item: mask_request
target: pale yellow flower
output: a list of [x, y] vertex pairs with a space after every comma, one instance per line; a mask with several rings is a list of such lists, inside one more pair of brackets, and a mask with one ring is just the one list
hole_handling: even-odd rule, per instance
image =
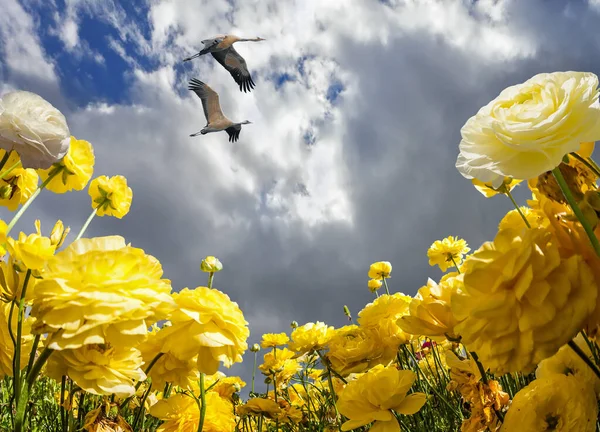
[[325, 324], [325, 323], [318, 321], [314, 323], [311, 322], [292, 330], [291, 337], [292, 342], [289, 343], [290, 350], [295, 351], [300, 355], [314, 350], [318, 350], [322, 348], [326, 345], [333, 334], [334, 328]]
[[464, 255], [468, 253], [470, 249], [467, 245], [466, 241], [457, 237], [450, 236], [442, 240], [438, 240], [433, 243], [427, 251], [427, 255], [429, 259], [429, 265], [432, 266], [438, 265], [442, 271], [446, 271], [450, 267], [459, 266], [462, 262]]
[[284, 346], [288, 344], [289, 338], [286, 333], [280, 333], [278, 334], [265, 334], [262, 336], [261, 347], [264, 348], [271, 348], [279, 346]]
[[[523, 229], [527, 227], [522, 217], [516, 209], [512, 209], [500, 220], [498, 228], [499, 230], [510, 229]], [[542, 224], [541, 216], [536, 212], [530, 208], [525, 206], [518, 207], [527, 220], [531, 228], [536, 228]]]
[[52, 244], [51, 239], [35, 233], [28, 235], [20, 231], [18, 239], [8, 238], [8, 248], [9, 252], [16, 260], [21, 261], [26, 268], [32, 270], [40, 270], [54, 254], [56, 246]]
[[99, 395], [109, 395], [114, 394], [121, 397], [129, 396], [135, 393], [135, 383], [147, 379], [141, 368], [143, 362], [141, 354], [136, 348], [122, 347], [118, 345], [113, 346], [109, 344], [91, 344], [75, 349], [70, 349], [54, 352], [50, 357], [46, 366], [46, 372], [48, 376], [60, 382], [62, 376], [67, 375], [80, 387], [88, 393]]
[[37, 334], [48, 333], [48, 346], [53, 349], [77, 348], [87, 344], [103, 344], [109, 342], [130, 346], [145, 339], [149, 325], [159, 320], [167, 318], [175, 306], [170, 294], [171, 290], [170, 281], [162, 278], [162, 267], [156, 258], [145, 254], [143, 250], [126, 245], [124, 239], [118, 236], [79, 239], [47, 261], [44, 271], [44, 278], [36, 283], [31, 315], [36, 318], [33, 331]]
[[457, 159], [456, 166], [461, 174], [468, 179], [475, 178], [494, 187], [500, 186], [505, 177], [528, 180], [553, 169], [560, 164], [564, 155], [578, 150], [582, 142], [596, 141], [600, 139], [600, 106], [598, 102], [598, 78], [594, 73], [570, 72], [541, 73], [520, 84], [509, 87], [502, 91], [498, 97], [479, 110], [477, 114], [469, 119], [461, 130], [460, 154]]
[[455, 317], [459, 322], [454, 331], [462, 336], [462, 342], [472, 351], [476, 352], [484, 366], [497, 374], [520, 371], [526, 373], [531, 371], [542, 360], [552, 355], [577, 333], [595, 307], [598, 288], [594, 280], [592, 272], [581, 256], [575, 255], [567, 259], [561, 258], [556, 239], [548, 229], [542, 227], [528, 230], [500, 230], [493, 242], [488, 242], [466, 260], [463, 288], [452, 296], [451, 306]]
[[382, 279], [391, 277], [392, 267], [391, 263], [386, 261], [382, 261], [371, 264], [368, 274], [369, 278], [374, 279], [383, 280]]
[[92, 200], [91, 207], [96, 210], [96, 215], [101, 216], [113, 216], [119, 219], [123, 217], [129, 212], [132, 200], [132, 189], [127, 186], [127, 179], [120, 175], [109, 177], [102, 175], [91, 181], [88, 192]]
[[515, 431], [524, 432], [555, 431], [576, 432], [595, 432], [598, 413], [598, 407], [592, 385], [573, 376], [557, 374], [542, 378], [536, 379], [516, 394], [506, 415], [500, 432], [511, 432]]

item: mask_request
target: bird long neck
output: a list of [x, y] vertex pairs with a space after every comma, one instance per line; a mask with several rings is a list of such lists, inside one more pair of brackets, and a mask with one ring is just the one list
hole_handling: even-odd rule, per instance
[[257, 37], [255, 38], [241, 38], [237, 40], [239, 41], [261, 41], [261, 39]]

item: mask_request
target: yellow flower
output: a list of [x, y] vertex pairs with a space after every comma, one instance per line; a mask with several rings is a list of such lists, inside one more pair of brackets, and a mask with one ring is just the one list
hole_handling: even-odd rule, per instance
[[513, 179], [509, 177], [505, 177], [502, 183], [498, 188], [494, 188], [491, 183], [485, 183], [480, 181], [475, 178], [471, 180], [475, 188], [487, 198], [492, 197], [500, 193], [505, 194], [515, 188], [522, 180]]
[[223, 267], [221, 262], [216, 257], [212, 256], [207, 256], [206, 258], [202, 260], [200, 267], [203, 272], [211, 273], [215, 273], [221, 271]]
[[274, 347], [287, 345], [289, 341], [289, 338], [286, 333], [280, 333], [278, 334], [265, 334], [262, 336], [261, 347], [264, 348], [274, 348]]
[[507, 176], [517, 179], [531, 179], [558, 166], [564, 155], [578, 150], [582, 142], [600, 140], [600, 107], [598, 103], [598, 78], [594, 73], [570, 72], [540, 73], [523, 83], [506, 88], [498, 97], [482, 108], [461, 129], [460, 153], [455, 166], [466, 179], [475, 178], [494, 187], [499, 187]]
[[163, 346], [163, 352], [170, 352], [180, 359], [187, 359], [197, 355], [197, 366], [199, 371], [211, 375], [216, 373], [221, 361], [228, 369], [234, 363], [242, 361], [242, 355], [248, 347], [246, 340], [249, 336], [248, 323], [245, 318], [237, 303], [232, 301], [227, 295], [217, 290], [204, 287], [198, 287], [193, 290], [186, 288], [173, 295], [177, 308], [171, 318], [172, 325], [163, 330], [165, 334], [165, 342]]
[[382, 261], [371, 264], [368, 275], [368, 278], [381, 280], [385, 278], [391, 278], [392, 267], [391, 263], [386, 261]]
[[[9, 302], [15, 299], [20, 299], [26, 276], [26, 272], [18, 271], [18, 264], [13, 256], [9, 256], [7, 260], [0, 261], [0, 301]], [[25, 299], [28, 304], [32, 300], [34, 288], [38, 280], [36, 277], [30, 276], [28, 280]]]
[[349, 431], [366, 425], [374, 421], [375, 423], [371, 430], [386, 431], [400, 431], [397, 420], [390, 410], [394, 410], [398, 414], [411, 415], [419, 411], [426, 401], [426, 396], [423, 392], [406, 395], [416, 378], [415, 373], [409, 370], [398, 370], [395, 366], [385, 367], [378, 365], [354, 381], [350, 381], [340, 393], [337, 405], [338, 411], [349, 419], [342, 426], [342, 431]]
[[[154, 388], [162, 389], [167, 382], [186, 390], [191, 390], [197, 384], [199, 377], [199, 373], [196, 368], [197, 360], [197, 356], [193, 356], [185, 359], [179, 359], [171, 353], [166, 352], [155, 362], [149, 373], [149, 377], [151, 378]], [[158, 354], [162, 352], [166, 340], [164, 331], [168, 326], [166, 325], [160, 328], [154, 324], [146, 340], [139, 346], [143, 359], [145, 369], [155, 359]]]
[[285, 423], [290, 423], [299, 424], [303, 419], [303, 412], [299, 408], [292, 406], [288, 406], [283, 409], [277, 417], [277, 421]]
[[551, 375], [546, 378], [536, 379], [516, 394], [506, 415], [500, 431], [505, 432], [517, 431], [522, 432], [555, 431], [576, 432], [594, 432], [596, 428], [596, 421], [598, 413], [598, 407], [592, 386], [588, 383], [572, 376], [562, 375]]
[[374, 335], [359, 326], [353, 325], [349, 325], [335, 330], [334, 334], [328, 344], [329, 350], [325, 357], [330, 361], [332, 369], [342, 376], [346, 376], [352, 373], [362, 372], [383, 356], [383, 347]]
[[215, 391], [220, 397], [231, 401], [234, 393], [240, 392], [242, 388], [246, 386], [246, 384], [240, 377], [236, 376], [227, 377], [225, 374], [220, 371], [213, 375], [205, 375], [205, 388], [210, 388], [210, 391]]
[[[197, 432], [200, 418], [200, 411], [198, 405], [195, 400], [191, 397], [182, 393], [171, 395], [168, 399], [160, 400], [150, 408], [149, 413], [153, 416], [165, 422], [158, 427], [157, 432]], [[232, 403], [222, 398], [215, 392], [206, 392], [206, 414], [203, 426], [203, 431], [208, 432], [230, 432], [236, 429], [236, 421], [233, 412], [233, 407]]]
[[32, 270], [40, 270], [45, 264], [54, 254], [56, 246], [52, 244], [51, 239], [35, 233], [27, 235], [21, 231], [17, 240], [8, 237], [8, 248], [10, 253], [16, 260], [21, 261], [26, 268]]
[[[6, 376], [12, 377], [13, 373], [13, 359], [15, 350], [8, 327], [11, 305], [6, 303], [0, 302], [0, 379]], [[20, 369], [26, 368], [33, 338], [30, 334], [30, 330], [32, 322], [31, 318], [25, 318], [23, 325], [23, 335], [21, 344]], [[12, 317], [11, 328], [16, 338], [17, 332], [17, 324], [18, 308], [16, 305]]]
[[143, 362], [141, 354], [136, 348], [122, 347], [118, 345], [104, 344], [91, 344], [75, 349], [70, 349], [54, 352], [50, 357], [47, 364], [47, 375], [60, 382], [62, 375], [67, 375], [80, 387], [87, 392], [98, 395], [107, 395], [114, 394], [121, 397], [135, 394], [135, 382], [145, 380], [146, 376], [141, 368]]
[[400, 293], [396, 293], [392, 295], [382, 295], [367, 305], [358, 314], [358, 322], [360, 326], [366, 330], [374, 333], [387, 352], [386, 356], [395, 356], [397, 350], [399, 346], [407, 342], [409, 337], [398, 325], [398, 320], [400, 317], [408, 314], [411, 297]]
[[278, 388], [287, 386], [288, 383], [295, 374], [303, 368], [295, 358], [295, 353], [286, 348], [280, 349], [275, 348], [273, 351], [268, 352], [264, 355], [263, 364], [259, 365], [259, 370], [266, 376], [275, 379]]
[[[536, 378], [546, 378], [553, 374], [558, 374], [571, 375], [593, 385], [596, 395], [600, 395], [600, 380], [591, 369], [575, 352], [571, 347], [565, 345], [560, 348], [556, 354], [540, 362], [536, 370]], [[589, 346], [580, 332], [574, 340], [577, 345], [583, 350], [593, 363], [594, 361], [593, 356]]]
[[427, 285], [420, 288], [415, 297], [411, 301], [409, 307], [409, 315], [403, 316], [399, 319], [398, 324], [401, 329], [410, 334], [427, 336], [435, 338], [444, 338], [447, 336], [453, 339], [458, 339], [454, 332], [454, 328], [457, 323], [452, 313], [451, 306], [451, 297], [462, 284], [462, 276], [455, 273], [448, 273], [441, 279], [439, 284], [435, 283], [432, 279], [428, 279]]
[[368, 282], [368, 287], [371, 292], [375, 292], [382, 287], [382, 280], [380, 279], [370, 279]]
[[236, 411], [237, 415], [242, 416], [240, 417], [251, 415], [261, 414], [268, 418], [275, 418], [281, 411], [281, 409], [277, 403], [270, 399], [260, 398], [254, 398], [249, 400], [243, 405], [237, 406]]
[[292, 351], [296, 351], [299, 355], [316, 350], [322, 349], [326, 345], [333, 334], [334, 330], [333, 326], [328, 326], [322, 322], [318, 321], [315, 323], [308, 323], [293, 330], [291, 337], [292, 342], [289, 343], [289, 347]]
[[460, 266], [464, 255], [470, 251], [465, 240], [450, 236], [442, 240], [437, 240], [432, 244], [427, 252], [427, 255], [429, 259], [429, 265], [432, 266], [438, 265], [442, 271], [446, 271], [449, 267]]
[[119, 236], [76, 240], [48, 261], [44, 269], [44, 278], [35, 285], [35, 298], [31, 314], [36, 320], [33, 331], [37, 334], [49, 333], [49, 348], [56, 349], [78, 348], [86, 344], [100, 344], [110, 342], [131, 346], [145, 338], [149, 326], [159, 320], [167, 318], [174, 306], [170, 293], [170, 280], [162, 279], [162, 267], [156, 258], [145, 254], [143, 250], [125, 245], [125, 240]]
[[[104, 411], [102, 406], [87, 413], [84, 420], [83, 429], [88, 432], [132, 432], [133, 430], [123, 417], [119, 413], [115, 416], [107, 416]], [[76, 412], [72, 415], [76, 416]]]
[[[501, 220], [498, 227], [499, 230], [510, 229], [521, 229], [526, 228], [525, 222], [521, 216], [516, 209], [513, 209], [508, 212]], [[535, 228], [541, 225], [542, 223], [540, 215], [530, 208], [525, 206], [518, 207], [529, 223], [531, 228]]]
[[126, 178], [120, 175], [109, 177], [102, 175], [91, 181], [88, 192], [92, 200], [91, 207], [96, 210], [96, 215], [101, 216], [113, 216], [120, 219], [129, 212], [132, 200], [132, 189], [128, 187]]
[[84, 140], [78, 140], [72, 136], [69, 149], [67, 153], [61, 161], [54, 164], [48, 169], [38, 170], [42, 181], [46, 181], [48, 177], [58, 171], [58, 174], [53, 177], [46, 186], [46, 189], [59, 194], [65, 193], [74, 190], [83, 190], [88, 183], [93, 173], [95, 158], [92, 145], [88, 142]]
[[[25, 203], [37, 189], [39, 178], [37, 173], [34, 169], [28, 168], [26, 169], [19, 165], [3, 177], [0, 181], [0, 206], [5, 206], [11, 211], [15, 211], [19, 205]], [[0, 170], [0, 174], [4, 172], [20, 160], [17, 153], [13, 150], [4, 166], [4, 170]], [[0, 159], [4, 157], [7, 152], [4, 150], [0, 150]]]
[[455, 318], [461, 322], [455, 327], [455, 332], [461, 335], [463, 343], [472, 351], [477, 352], [483, 365], [496, 374], [521, 371], [527, 374], [542, 360], [552, 355], [576, 334], [595, 307], [598, 290], [589, 267], [579, 255], [561, 260], [556, 239], [548, 229], [542, 227], [528, 230], [500, 230], [493, 242], [487, 242], [465, 261], [464, 287], [453, 295], [451, 305]]

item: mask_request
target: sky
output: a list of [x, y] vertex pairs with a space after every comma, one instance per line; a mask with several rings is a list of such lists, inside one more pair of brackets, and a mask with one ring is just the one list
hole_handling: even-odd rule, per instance
[[[428, 264], [427, 249], [434, 241], [452, 235], [464, 238], [473, 250], [494, 237], [500, 218], [513, 207], [506, 197], [485, 198], [454, 168], [462, 124], [506, 87], [526, 80], [537, 73], [571, 70], [599, 73], [600, 0], [131, 0], [0, 0], [0, 95], [16, 89], [37, 92], [65, 114], [72, 134], [93, 144], [96, 158], [95, 175], [125, 175], [134, 193], [131, 211], [124, 219], [95, 218], [85, 236], [119, 235], [159, 259], [175, 291], [207, 284], [198, 264], [207, 254], [219, 257], [225, 268], [215, 276], [215, 286], [239, 304], [251, 326], [249, 345], [260, 341], [262, 333], [290, 331], [290, 322], [323, 321], [337, 327], [348, 324], [342, 308], [347, 304], [354, 317], [374, 297], [367, 288], [369, 264], [383, 260], [392, 262], [391, 291], [413, 295], [430, 277], [438, 280], [442, 273]], [[30, 233], [37, 217], [48, 230], [60, 218], [76, 234], [92, 209], [86, 190], [59, 195], [44, 191], [16, 227]], [[209, 55], [184, 64], [181, 60], [202, 48], [201, 40], [223, 33], [266, 38], [264, 42], [239, 42], [235, 48], [246, 60], [257, 87], [250, 93], [242, 93], [229, 74]], [[225, 132], [190, 138], [206, 124], [199, 98], [186, 88], [191, 77], [205, 81], [218, 93], [224, 114], [235, 121], [249, 120], [236, 143], [229, 143]], [[252, 353], [247, 351], [244, 363], [222, 371], [250, 380]], [[529, 191], [521, 186], [514, 192], [520, 204], [524, 204]], [[0, 209], [1, 219], [12, 218], [6, 209]]]

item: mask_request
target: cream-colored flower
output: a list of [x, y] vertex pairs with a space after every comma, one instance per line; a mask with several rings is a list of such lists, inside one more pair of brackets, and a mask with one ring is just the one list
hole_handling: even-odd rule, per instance
[[496, 188], [502, 184], [505, 177], [527, 180], [558, 167], [564, 155], [578, 150], [582, 142], [600, 140], [600, 106], [598, 102], [598, 78], [594, 73], [568, 71], [538, 74], [521, 84], [511, 86], [502, 91], [499, 96], [483, 107], [461, 129], [460, 153], [455, 166], [466, 179], [475, 178]]
[[20, 156], [23, 168], [46, 169], [63, 158], [69, 149], [70, 141], [70, 133], [64, 115], [47, 101], [37, 94], [26, 91], [14, 91], [4, 95], [0, 103], [0, 148], [8, 151], [15, 150]]

